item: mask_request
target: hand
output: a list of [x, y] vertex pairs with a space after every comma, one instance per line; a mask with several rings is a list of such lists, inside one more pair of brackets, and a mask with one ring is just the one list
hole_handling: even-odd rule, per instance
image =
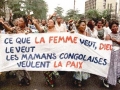
[[10, 17], [12, 17], [12, 13], [10, 11]]
[[75, 33], [75, 31], [73, 30], [71, 30], [70, 33]]
[[113, 38], [110, 39], [114, 42], [117, 42], [117, 40]]
[[120, 45], [120, 41], [116, 41], [118, 45], [119, 43]]
[[56, 16], [57, 14], [55, 11], [52, 16]]
[[25, 30], [25, 33], [26, 35], [29, 34], [29, 30]]

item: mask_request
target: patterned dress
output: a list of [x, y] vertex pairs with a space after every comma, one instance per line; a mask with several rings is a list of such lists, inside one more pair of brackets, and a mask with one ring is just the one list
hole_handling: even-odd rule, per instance
[[[55, 87], [55, 78], [58, 77], [59, 77], [59, 73], [56, 71], [45, 71], [43, 72], [46, 82], [46, 84], [52, 86], [50, 87]], [[50, 33], [48, 32], [42, 31], [45, 33]], [[47, 29], [46, 31], [48, 31]], [[58, 31], [57, 30], [57, 32], [58, 32]]]
[[[113, 49], [111, 53], [111, 58], [109, 70], [108, 77], [108, 83], [112, 85], [116, 85], [117, 81], [117, 80], [120, 76], [120, 45], [114, 42], [113, 43]], [[110, 37], [115, 39], [119, 41], [120, 41], [120, 33], [115, 34], [111, 33], [110, 36]]]
[[55, 78], [53, 74], [53, 71], [47, 71], [43, 72], [45, 77], [46, 83], [47, 84], [48, 84], [52, 87], [54, 87], [55, 83]]

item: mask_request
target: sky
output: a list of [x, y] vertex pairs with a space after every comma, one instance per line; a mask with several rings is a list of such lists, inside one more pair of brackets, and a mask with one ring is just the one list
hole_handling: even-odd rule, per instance
[[[66, 11], [70, 9], [74, 9], [74, 0], [45, 0], [45, 1], [48, 5], [48, 15], [50, 15], [54, 13], [54, 9], [58, 6], [62, 7], [64, 10], [63, 16], [64, 15], [66, 15]], [[85, 1], [87, 0], [76, 0], [76, 3], [75, 8], [78, 9], [80, 14], [83, 13], [84, 13], [85, 9]]]

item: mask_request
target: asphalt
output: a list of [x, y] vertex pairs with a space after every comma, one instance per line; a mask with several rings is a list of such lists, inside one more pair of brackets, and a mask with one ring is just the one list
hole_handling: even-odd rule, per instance
[[30, 72], [31, 78], [32, 76], [31, 84], [28, 86], [19, 86], [18, 82], [18, 78], [16, 77], [17, 78], [12, 78], [6, 79], [5, 75], [5, 71], [0, 77], [0, 90], [120, 90], [120, 84], [118, 84], [115, 86], [111, 86], [110, 88], [106, 88], [102, 85], [102, 81], [100, 80], [98, 76], [94, 75], [91, 75], [91, 76], [88, 80], [83, 82], [82, 85], [82, 87], [77, 87], [73, 85], [73, 72], [67, 72], [66, 74], [62, 75], [58, 78], [56, 80], [56, 86], [53, 88], [49, 86], [46, 86], [45, 83], [45, 79], [43, 73], [44, 72]]

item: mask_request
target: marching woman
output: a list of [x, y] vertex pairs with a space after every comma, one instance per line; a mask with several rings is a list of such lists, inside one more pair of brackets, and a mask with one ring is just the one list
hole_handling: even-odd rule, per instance
[[[60, 74], [58, 72], [50, 71], [45, 71], [44, 74], [46, 82], [46, 85], [51, 85], [49, 86], [54, 87], [55, 85], [55, 75], [58, 76]], [[47, 33], [58, 32], [55, 27], [55, 21], [51, 19], [49, 20], [48, 21], [48, 25], [47, 23], [48, 27]]]
[[98, 39], [98, 32], [95, 28], [95, 22], [93, 20], [89, 20], [87, 24], [87, 28], [86, 31], [89, 35], [91, 37]]
[[119, 24], [118, 21], [114, 20], [112, 20], [109, 24], [109, 26], [112, 32], [108, 35], [106, 36], [106, 40], [111, 40], [112, 42], [113, 50], [112, 48], [111, 57], [110, 64], [108, 76], [107, 80], [104, 80], [104, 84], [105, 82], [104, 86], [105, 84], [109, 89], [109, 84], [114, 85], [116, 85], [118, 81], [119, 84], [120, 82], [120, 32], [118, 32], [118, 28]]
[[[49, 85], [52, 87], [55, 87], [55, 77], [58, 77], [59, 75], [59, 73], [54, 71], [44, 71], [44, 73], [43, 71], [46, 83], [44, 84]], [[55, 21], [53, 19], [49, 19], [47, 25], [48, 26], [46, 34], [47, 33], [56, 33], [54, 32], [58, 33], [60, 31], [56, 30], [55, 25]], [[41, 34], [42, 33], [44, 32], [45, 33], [44, 29], [41, 28], [37, 23], [33, 21], [34, 23], [34, 24]]]
[[[23, 33], [27, 34], [32, 32], [31, 31], [27, 26], [28, 26], [27, 18], [26, 17], [22, 17], [18, 19], [18, 25], [11, 28], [9, 27], [1, 21], [0, 22], [4, 27], [6, 31], [10, 31], [12, 33], [18, 34]], [[29, 85], [30, 83], [31, 78], [28, 72], [24, 70], [18, 70], [16, 73], [19, 79], [19, 85], [24, 85], [22, 84]]]
[[[77, 71], [79, 72], [75, 72], [73, 76], [74, 78], [74, 85], [78, 87], [81, 87], [82, 86], [82, 82], [83, 80], [87, 80], [90, 76], [90, 74], [85, 72], [81, 72]], [[77, 24], [76, 25], [77, 30], [79, 34], [87, 36], [89, 36], [87, 32], [85, 31], [86, 27], [86, 21], [79, 20]]]
[[103, 24], [102, 20], [97, 20], [96, 25], [98, 26], [95, 26], [95, 28], [98, 32], [98, 38], [102, 40], [104, 40], [106, 36], [105, 30], [103, 28]]

